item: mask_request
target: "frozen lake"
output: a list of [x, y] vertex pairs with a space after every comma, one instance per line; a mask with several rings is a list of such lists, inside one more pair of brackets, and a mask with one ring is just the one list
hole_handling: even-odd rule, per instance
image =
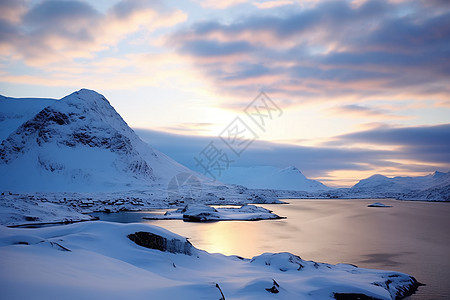
[[[287, 201], [291, 204], [283, 205], [261, 205], [288, 219], [249, 222], [237, 221], [202, 223], [191, 223], [178, 220], [143, 220], [144, 212], [123, 212], [115, 214], [97, 213], [101, 220], [120, 222], [140, 222], [158, 225], [189, 238], [193, 245], [209, 252], [217, 252], [229, 255], [237, 255], [250, 258], [265, 252], [290, 252], [304, 259], [330, 263], [350, 263], [362, 267], [399, 271], [415, 276], [418, 281], [427, 285], [419, 288], [419, 292], [407, 299], [447, 299], [450, 295], [450, 219], [450, 203], [421, 202], [386, 200], [347, 200], [297, 199]], [[380, 202], [393, 206], [388, 208], [366, 206], [374, 202]]]

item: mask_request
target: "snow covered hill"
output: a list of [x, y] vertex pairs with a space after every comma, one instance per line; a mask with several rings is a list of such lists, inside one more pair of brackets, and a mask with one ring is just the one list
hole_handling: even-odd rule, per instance
[[3, 141], [0, 146], [0, 190], [23, 192], [34, 191], [105, 191], [126, 190], [147, 187], [152, 184], [161, 184], [166, 186], [170, 179], [177, 174], [191, 171], [158, 151], [153, 149], [141, 140], [120, 116], [103, 96], [91, 90], [83, 89], [59, 100], [45, 99], [17, 99], [2, 97], [0, 101], [1, 120], [7, 126], [2, 126]]
[[450, 183], [450, 173], [436, 172], [425, 176], [413, 177], [395, 177], [391, 178], [378, 174], [362, 180], [360, 181], [351, 188], [354, 190], [366, 190], [371, 189], [375, 190], [379, 189], [388, 190], [393, 192], [397, 192], [401, 193], [408, 192], [414, 190], [432, 187], [446, 181]]
[[291, 190], [312, 192], [330, 189], [319, 181], [306, 178], [297, 168], [293, 166], [283, 169], [270, 166], [255, 166], [253, 167], [231, 167], [224, 172], [220, 178], [222, 182], [230, 184], [237, 184], [242, 185], [248, 188], [257, 189]]
[[446, 173], [438, 172], [436, 171], [436, 172], [427, 176], [433, 177], [428, 185], [425, 185], [425, 187], [418, 190], [414, 189], [411, 191], [400, 196], [399, 199], [410, 200], [433, 200], [450, 201], [450, 171]]
[[380, 195], [394, 196], [406, 200], [427, 200], [450, 201], [450, 172], [445, 173], [436, 171], [436, 172], [425, 176], [411, 177], [395, 177], [391, 178], [381, 175], [374, 175], [368, 178], [361, 180], [348, 191], [353, 194]]

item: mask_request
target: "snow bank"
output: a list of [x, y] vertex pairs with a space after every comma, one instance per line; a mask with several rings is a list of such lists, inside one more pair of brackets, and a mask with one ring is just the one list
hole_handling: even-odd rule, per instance
[[49, 223], [63, 223], [83, 221], [92, 220], [92, 217], [81, 213], [74, 209], [68, 206], [49, 202], [43, 198], [28, 197], [15, 195], [0, 196], [0, 225], [14, 226], [19, 225], [27, 225]]
[[[272, 254], [268, 253], [248, 259], [209, 253], [196, 249], [185, 238], [158, 227], [145, 224], [120, 224], [97, 221], [35, 229], [25, 229], [0, 227], [0, 287], [4, 299], [220, 299], [223, 294], [226, 299], [273, 299], [276, 294], [276, 299], [330, 299], [349, 294], [358, 294], [379, 299], [399, 299], [414, 291], [418, 285], [414, 278], [408, 275], [396, 272], [364, 269], [349, 265], [333, 265], [304, 261], [300, 257], [287, 253]], [[145, 247], [137, 244], [130, 236], [141, 232], [153, 236]], [[157, 248], [165, 241], [167, 248]]]

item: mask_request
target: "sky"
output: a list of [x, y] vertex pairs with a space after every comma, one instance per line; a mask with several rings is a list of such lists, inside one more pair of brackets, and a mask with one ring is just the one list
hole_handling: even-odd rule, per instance
[[[450, 2], [445, 0], [326, 1], [316, 0], [272, 0], [176, 1], [131, 0], [61, 1], [1, 0], [0, 8], [0, 94], [12, 97], [44, 97], [61, 98], [81, 88], [93, 89], [104, 95], [127, 122], [151, 145], [191, 168], [202, 171], [202, 165], [197, 162], [211, 146], [227, 158], [226, 166], [269, 165], [279, 167], [296, 166], [308, 177], [320, 180], [329, 186], [348, 186], [375, 173], [391, 176], [419, 176], [438, 170], [446, 172], [450, 170]], [[246, 130], [246, 142], [233, 146], [229, 134]]]

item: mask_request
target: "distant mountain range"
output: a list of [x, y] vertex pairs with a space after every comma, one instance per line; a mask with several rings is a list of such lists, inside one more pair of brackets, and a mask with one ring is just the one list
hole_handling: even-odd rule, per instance
[[354, 194], [378, 196], [384, 196], [382, 195], [408, 200], [425, 200], [450, 201], [450, 172], [445, 173], [436, 171], [436, 172], [425, 176], [411, 177], [395, 177], [391, 178], [378, 174], [362, 180], [349, 189], [350, 193]]
[[439, 186], [443, 183], [450, 183], [450, 173], [443, 173], [437, 171], [431, 174], [425, 176], [411, 177], [394, 177], [390, 178], [382, 175], [377, 174], [370, 177], [362, 180], [355, 184], [351, 189], [356, 192], [361, 191], [368, 191], [372, 190], [375, 192], [382, 190], [386, 191], [387, 190], [398, 193], [405, 193], [426, 188], [430, 188], [435, 186]]
[[328, 190], [329, 188], [320, 182], [306, 178], [304, 174], [294, 166], [291, 166], [283, 169], [270, 166], [256, 166], [252, 167], [231, 167], [225, 171], [219, 179], [220, 180], [225, 183], [232, 184], [239, 184], [252, 189], [265, 189], [288, 190], [314, 192], [324, 190]]
[[[270, 166], [254, 166], [250, 167], [230, 167], [220, 178], [224, 183], [233, 184], [239, 184], [251, 189], [266, 189], [276, 191], [286, 191], [282, 193], [274, 193], [280, 196], [288, 198], [293, 197], [362, 198], [394, 198], [410, 200], [450, 201], [450, 173], [436, 172], [425, 176], [411, 177], [394, 177], [392, 178], [377, 174], [361, 180], [351, 188], [331, 188], [326, 186], [319, 181], [306, 178], [297, 168], [292, 166], [284, 169]], [[296, 194], [294, 191], [301, 192]]]

